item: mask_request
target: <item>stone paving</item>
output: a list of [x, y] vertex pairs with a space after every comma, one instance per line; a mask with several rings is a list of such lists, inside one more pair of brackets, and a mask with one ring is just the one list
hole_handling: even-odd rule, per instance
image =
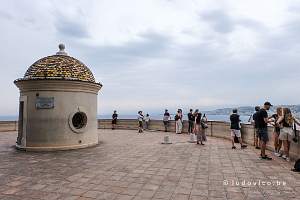
[[251, 147], [244, 150], [238, 149], [232, 151], [230, 141], [208, 137], [208, 141], [205, 146], [188, 143], [189, 136], [185, 134], [181, 135], [170, 134], [173, 144], [167, 145], [159, 144], [163, 139], [164, 132], [148, 132], [140, 135], [136, 131], [124, 130], [99, 130], [101, 144], [92, 148], [77, 150], [46, 153], [21, 152], [12, 148], [16, 136], [15, 132], [0, 133], [0, 200], [10, 199], [23, 200], [36, 199], [57, 200], [87, 199], [128, 200], [168, 199], [181, 200], [232, 199], [239, 200], [244, 199], [255, 200], [264, 199], [277, 200], [300, 199], [300, 174], [289, 171], [293, 165], [279, 158], [270, 161], [258, 160], [259, 151]]

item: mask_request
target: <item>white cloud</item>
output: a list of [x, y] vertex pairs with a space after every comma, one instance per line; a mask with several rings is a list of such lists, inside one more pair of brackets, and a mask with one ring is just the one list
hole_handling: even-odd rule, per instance
[[5, 72], [0, 81], [0, 91], [6, 91], [0, 106], [0, 115], [16, 114], [18, 92], [12, 81], [24, 74], [28, 66], [38, 59], [56, 52], [58, 43], [64, 42], [68, 53], [87, 64], [94, 73], [97, 80], [101, 81], [104, 85], [99, 97], [101, 103], [99, 111], [107, 113], [114, 109], [126, 107], [126, 112], [132, 112], [138, 109], [155, 109], [183, 107], [212, 107], [232, 104], [237, 105], [258, 104], [267, 99], [275, 103], [298, 103], [299, 93], [296, 89], [300, 87], [298, 80], [300, 62], [298, 56], [300, 49], [299, 41], [300, 27], [300, 8], [295, 1], [232, 1], [221, 1], [146, 0], [142, 1], [134, 0], [72, 1], [68, 0], [42, 1], [33, 0], [24, 2], [15, 0], [2, 3], [0, 10], [0, 21], [2, 30], [0, 40], [3, 47], [1, 51], [0, 69]]

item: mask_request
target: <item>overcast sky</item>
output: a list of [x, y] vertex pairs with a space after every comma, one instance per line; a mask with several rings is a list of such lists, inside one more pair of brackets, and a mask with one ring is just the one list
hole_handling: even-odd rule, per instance
[[32, 1], [2, 0], [0, 10], [0, 20], [1, 28], [0, 39], [1, 71], [0, 88], [1, 94], [0, 115], [17, 115], [19, 91], [13, 83], [15, 79], [23, 76], [27, 68], [39, 58], [55, 54], [58, 43], [64, 43], [68, 54], [82, 61], [92, 70], [96, 79], [104, 85], [98, 96], [98, 114], [108, 114], [115, 108], [121, 113], [134, 113], [140, 109], [153, 112], [161, 109], [190, 108], [210, 109], [231, 106], [262, 104], [266, 99], [275, 104], [299, 104], [300, 92], [300, 2], [285, 0], [250, 0], [246, 1], [194, 0], [93, 0], [72, 1], [60, 0], [54, 1], [40, 0]]

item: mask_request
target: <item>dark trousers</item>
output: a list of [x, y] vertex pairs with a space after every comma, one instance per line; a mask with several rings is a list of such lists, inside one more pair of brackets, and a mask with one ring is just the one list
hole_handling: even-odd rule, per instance
[[190, 121], [189, 119], [189, 122], [188, 133], [192, 133], [193, 131], [194, 125], [194, 121]]

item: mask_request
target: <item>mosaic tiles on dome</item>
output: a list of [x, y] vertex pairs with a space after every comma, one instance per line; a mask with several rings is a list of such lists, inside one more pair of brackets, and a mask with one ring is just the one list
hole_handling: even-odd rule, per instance
[[41, 59], [36, 62], [29, 67], [24, 76], [24, 79], [58, 79], [79, 80], [84, 81], [95, 82], [95, 79], [92, 73], [87, 66], [86, 66], [78, 60], [72, 57], [63, 55], [52, 55], [54, 56], [49, 56]]

